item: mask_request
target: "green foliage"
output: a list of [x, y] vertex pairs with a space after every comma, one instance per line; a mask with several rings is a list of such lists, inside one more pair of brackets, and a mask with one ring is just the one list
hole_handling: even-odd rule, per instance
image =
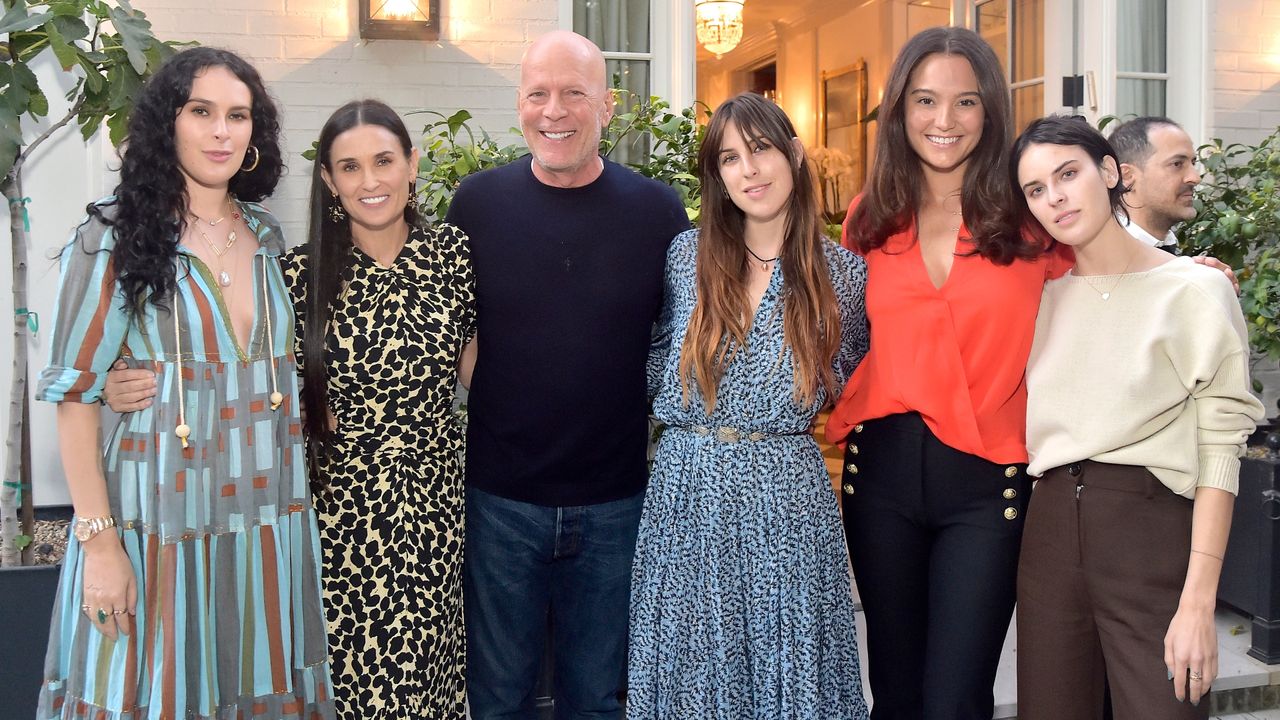
[[23, 144], [19, 119], [25, 115], [35, 121], [48, 115], [49, 104], [28, 64], [45, 50], [52, 51], [63, 71], [75, 71], [80, 77], [66, 98], [72, 102], [72, 115], [86, 141], [106, 122], [112, 143], [119, 144], [124, 138], [127, 120], [135, 95], [147, 76], [184, 43], [161, 42], [153, 35], [150, 22], [126, 0], [110, 4], [102, 0], [3, 0], [4, 13], [0, 18], [0, 33], [8, 33], [8, 42], [0, 46], [0, 138], [0, 176], [6, 176], [19, 159]]
[[[632, 100], [627, 111], [616, 114], [602, 135], [600, 153], [607, 157], [620, 148], [630, 147], [642, 149], [643, 161], [629, 164], [636, 172], [672, 186], [679, 195], [691, 220], [697, 220], [700, 204], [700, 187], [695, 168], [697, 151], [705, 130], [696, 120], [697, 106], [684, 109], [678, 114], [671, 112], [667, 101], [651, 96], [645, 103]], [[508, 163], [528, 153], [525, 144], [501, 144], [484, 131], [473, 131], [469, 124], [473, 117], [465, 108], [447, 116], [435, 111], [415, 112], [432, 118], [423, 129], [418, 175], [419, 210], [425, 219], [436, 220], [443, 218], [460, 182], [469, 174]], [[314, 159], [314, 147], [303, 156]], [[518, 128], [510, 128], [511, 135], [520, 135]]]
[[[468, 124], [473, 115], [466, 110], [460, 110], [449, 116], [433, 111], [420, 111], [412, 114], [423, 114], [435, 118], [424, 127], [418, 174], [419, 209], [425, 219], [438, 220], [443, 218], [462, 178], [471, 173], [505, 164], [527, 153], [528, 149], [521, 145], [501, 145], [481, 129], [479, 139]], [[513, 128], [511, 132], [518, 135], [519, 131]]]
[[653, 96], [643, 103], [632, 97], [627, 105], [627, 111], [615, 114], [601, 141], [601, 154], [607, 157], [618, 148], [630, 146], [640, 149], [644, 158], [643, 162], [629, 164], [639, 173], [671, 186], [679, 195], [691, 222], [697, 222], [700, 213], [701, 189], [696, 164], [698, 151], [705, 133], [705, 126], [697, 122], [697, 115], [700, 109], [709, 111], [704, 104], [697, 103], [676, 113], [671, 112], [669, 103], [657, 96]]
[[1206, 176], [1195, 198], [1196, 217], [1182, 228], [1180, 245], [1186, 254], [1208, 253], [1235, 268], [1241, 284], [1241, 302], [1250, 330], [1252, 347], [1258, 352], [1280, 359], [1280, 194], [1276, 191], [1280, 176], [1280, 133], [1280, 128], [1256, 145], [1236, 143], [1225, 144], [1220, 138], [1200, 147], [1198, 153]]

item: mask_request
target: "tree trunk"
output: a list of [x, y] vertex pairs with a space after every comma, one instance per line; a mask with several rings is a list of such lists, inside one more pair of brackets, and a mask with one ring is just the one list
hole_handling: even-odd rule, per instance
[[[31, 491], [27, 418], [28, 410], [27, 395], [28, 351], [27, 315], [18, 313], [19, 308], [27, 308], [27, 244], [19, 167], [3, 182], [3, 193], [10, 207], [14, 310], [13, 364], [4, 481], [0, 486], [0, 566], [16, 566], [20, 561], [18, 537], [23, 529], [30, 534], [32, 518], [25, 508], [30, 508]], [[19, 495], [23, 495], [27, 502], [19, 502]]]

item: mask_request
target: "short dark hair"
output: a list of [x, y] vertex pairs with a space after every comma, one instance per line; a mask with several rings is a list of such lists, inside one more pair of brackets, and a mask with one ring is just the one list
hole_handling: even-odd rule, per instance
[[[1100, 167], [1107, 156], [1116, 159], [1116, 152], [1111, 143], [1084, 118], [1077, 116], [1052, 115], [1033, 121], [1014, 142], [1008, 165], [1010, 185], [1014, 194], [1018, 199], [1015, 208], [1024, 226], [1034, 223], [1019, 181], [1018, 169], [1021, 157], [1032, 145], [1047, 144], [1081, 148]], [[1128, 189], [1119, 180], [1108, 192], [1112, 215], [1129, 217], [1122, 198]]]
[[1181, 129], [1180, 125], [1168, 117], [1158, 116], [1144, 116], [1127, 121], [1116, 127], [1109, 137], [1110, 144], [1115, 151], [1118, 162], [1138, 166], [1144, 164], [1150, 157], [1154, 150], [1149, 137], [1151, 128], [1159, 126], [1170, 126]]

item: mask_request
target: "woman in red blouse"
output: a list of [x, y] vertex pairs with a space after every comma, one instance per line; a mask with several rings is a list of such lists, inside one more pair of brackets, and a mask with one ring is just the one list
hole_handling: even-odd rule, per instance
[[910, 40], [895, 61], [884, 95], [875, 163], [867, 189], [846, 220], [844, 245], [865, 256], [868, 268], [867, 312], [871, 326], [871, 350], [850, 380], [827, 426], [828, 440], [847, 443], [841, 495], [850, 556], [867, 620], [872, 718], [991, 719], [995, 672], [1014, 604], [1017, 557], [1030, 481], [1026, 475], [1024, 374], [1043, 284], [1069, 267], [1069, 258], [1019, 236], [1012, 219], [1013, 198], [1005, 170], [1011, 137], [1008, 91], [1000, 64], [990, 47], [970, 30], [949, 27], [926, 30]]

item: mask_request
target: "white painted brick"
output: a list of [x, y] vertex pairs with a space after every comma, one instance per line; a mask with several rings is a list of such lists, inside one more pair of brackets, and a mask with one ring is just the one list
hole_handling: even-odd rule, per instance
[[1280, 111], [1261, 111], [1259, 114], [1259, 123], [1257, 127], [1261, 129], [1275, 129], [1280, 128]]
[[315, 107], [332, 109], [349, 100], [355, 91], [355, 86], [348, 84], [325, 84], [319, 85], [309, 82], [286, 81], [274, 83], [272, 89], [283, 104], [295, 111], [307, 107]]
[[347, 14], [350, 7], [356, 5], [348, 0], [284, 0], [288, 14], [315, 14], [319, 15], [336, 14]]
[[1230, 111], [1248, 109], [1258, 96], [1252, 93], [1222, 91], [1218, 91], [1214, 94], [1213, 103], [1214, 111]]
[[527, 43], [515, 44], [507, 44], [496, 44], [492, 46], [492, 56], [491, 63], [499, 65], [519, 65], [522, 60], [524, 52], [527, 46]]
[[322, 35], [322, 17], [303, 15], [298, 15], [252, 15], [248, 16], [249, 33], [256, 36], [276, 35], [289, 36], [306, 36], [313, 37]]
[[1226, 127], [1245, 128], [1256, 128], [1260, 127], [1260, 112], [1244, 110], [1242, 111], [1235, 111], [1221, 112], [1217, 113], [1216, 119], [1219, 125]]
[[1245, 72], [1272, 73], [1280, 68], [1275, 59], [1268, 55], [1253, 53], [1240, 54], [1238, 60], [1238, 70]]
[[339, 42], [329, 39], [298, 37], [286, 37], [284, 41], [284, 57], [292, 60], [315, 59], [351, 60], [353, 42]]
[[1231, 71], [1218, 71], [1213, 74], [1215, 88], [1220, 90], [1257, 91], [1261, 89], [1261, 75], [1254, 73], [1247, 73]]
[[1250, 32], [1228, 32], [1220, 30], [1214, 33], [1213, 42], [1215, 48], [1229, 48], [1233, 51], [1242, 53], [1251, 52], [1258, 52], [1260, 48], [1260, 37], [1258, 33]]
[[433, 43], [424, 44], [424, 61], [430, 63], [437, 63], [450, 62], [468, 64], [489, 64], [492, 60], [492, 50], [494, 44], [478, 40], [474, 41], [448, 42], [440, 41]]
[[419, 65], [425, 62], [425, 47], [422, 42], [403, 40], [366, 40], [353, 43], [351, 59], [356, 63], [371, 64], [380, 68], [387, 67], [402, 67]]
[[543, 0], [491, 0], [491, 17], [505, 19], [558, 20], [559, 9], [556, 3]]
[[500, 67], [473, 65], [462, 67], [458, 72], [458, 84], [465, 86], [496, 86], [514, 88], [519, 85], [519, 69], [514, 67]]
[[1261, 14], [1263, 18], [1280, 18], [1280, 0], [1266, 0], [1262, 4]]
[[239, 13], [229, 13], [194, 11], [182, 13], [156, 13], [151, 16], [154, 31], [161, 36], [189, 38], [209, 34], [244, 34], [246, 30], [246, 17]]
[[327, 38], [344, 39], [356, 39], [358, 35], [358, 24], [354, 17], [349, 17], [329, 14], [322, 17], [322, 36]]
[[1219, 51], [1213, 52], [1213, 69], [1221, 71], [1232, 71], [1238, 69], [1240, 54], [1235, 52]]
[[459, 21], [454, 20], [446, 29], [449, 40], [458, 41], [515, 42], [523, 43], [530, 38], [525, 29], [532, 23], [516, 22], [481, 22]]

